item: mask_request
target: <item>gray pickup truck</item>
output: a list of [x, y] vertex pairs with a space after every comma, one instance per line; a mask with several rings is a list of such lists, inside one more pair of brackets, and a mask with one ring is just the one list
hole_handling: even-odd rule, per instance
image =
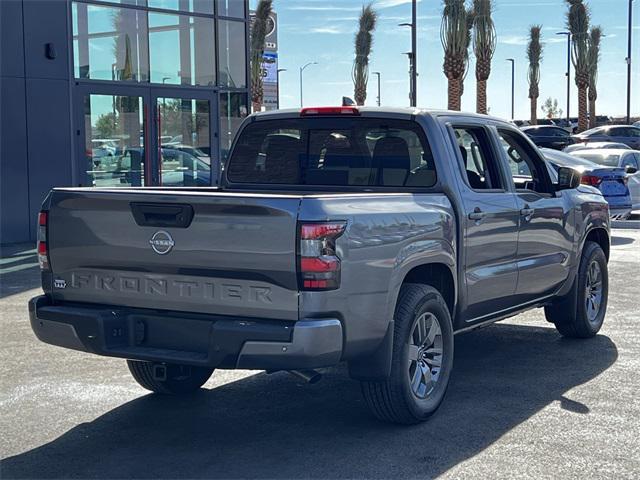
[[29, 301], [30, 323], [39, 340], [71, 349], [126, 359], [134, 379], [150, 391], [175, 394], [197, 391], [216, 369], [252, 369], [293, 372], [311, 381], [319, 378], [316, 369], [346, 362], [350, 376], [360, 381], [365, 401], [379, 419], [399, 423], [416, 423], [429, 417], [442, 402], [452, 372], [455, 335], [539, 306], [563, 336], [584, 338], [596, 335], [604, 320], [608, 296], [609, 217], [607, 203], [596, 189], [582, 185], [574, 170], [561, 168], [554, 183], [537, 148], [511, 124], [488, 116], [407, 109], [328, 107], [255, 114], [246, 119], [238, 132], [218, 188], [55, 188], [44, 201], [39, 220], [39, 254], [44, 294]]

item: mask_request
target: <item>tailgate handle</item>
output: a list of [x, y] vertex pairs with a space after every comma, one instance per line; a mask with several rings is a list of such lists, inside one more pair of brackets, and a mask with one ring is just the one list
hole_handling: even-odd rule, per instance
[[186, 204], [169, 204], [139, 203], [130, 203], [132, 213], [136, 222], [140, 226], [186, 228], [190, 225], [194, 215], [193, 206]]

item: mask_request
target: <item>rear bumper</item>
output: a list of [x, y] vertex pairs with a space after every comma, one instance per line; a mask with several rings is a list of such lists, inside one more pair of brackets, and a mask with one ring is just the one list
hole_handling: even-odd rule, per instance
[[38, 339], [49, 344], [95, 354], [128, 359], [233, 369], [289, 370], [333, 366], [341, 361], [343, 341], [342, 325], [339, 320], [330, 318], [302, 320], [298, 322], [248, 319], [141, 309], [121, 308], [103, 305], [73, 304], [53, 305], [46, 296], [38, 296], [29, 301], [29, 311], [31, 326]]

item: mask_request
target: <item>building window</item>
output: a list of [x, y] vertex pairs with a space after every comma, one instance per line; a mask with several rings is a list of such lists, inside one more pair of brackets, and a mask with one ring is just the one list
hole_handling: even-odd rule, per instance
[[246, 93], [236, 92], [222, 92], [220, 95], [220, 147], [222, 158], [226, 158], [230, 149], [233, 140], [241, 123], [248, 114], [248, 102]]
[[96, 79], [103, 80], [147, 82], [149, 78], [147, 50], [147, 22], [146, 13], [133, 9], [73, 3], [73, 30], [74, 66], [76, 78]]
[[219, 36], [218, 34], [219, 56], [219, 82], [221, 86], [233, 88], [245, 88], [247, 85], [246, 76], [246, 50], [245, 23], [241, 22], [224, 20], [219, 20], [218, 24]]
[[[207, 14], [213, 15], [214, 11], [214, 4], [213, 0], [147, 0], [148, 7], [182, 11]], [[141, 2], [145, 0], [138, 0]]]
[[150, 79], [152, 83], [210, 86], [215, 86], [215, 28], [213, 18], [197, 17], [149, 12], [149, 39]]
[[246, 13], [245, 10], [245, 0], [217, 0], [218, 16], [224, 16], [238, 18], [244, 18]]

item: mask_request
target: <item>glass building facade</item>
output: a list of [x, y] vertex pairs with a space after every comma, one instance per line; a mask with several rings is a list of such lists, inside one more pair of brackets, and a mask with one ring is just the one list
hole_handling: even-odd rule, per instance
[[[248, 0], [12, 0], [0, 2], [2, 24], [3, 138], [24, 137], [24, 145], [2, 149], [2, 196], [11, 195], [12, 186], [22, 183], [27, 185], [22, 214], [2, 219], [2, 243], [33, 239], [32, 217], [47, 190], [55, 186], [208, 186], [217, 184], [222, 164], [239, 125], [248, 112]], [[24, 122], [4, 127], [21, 107], [24, 111]], [[21, 43], [17, 52], [6, 56], [5, 45]], [[18, 93], [18, 98], [5, 99], [10, 92]]]

